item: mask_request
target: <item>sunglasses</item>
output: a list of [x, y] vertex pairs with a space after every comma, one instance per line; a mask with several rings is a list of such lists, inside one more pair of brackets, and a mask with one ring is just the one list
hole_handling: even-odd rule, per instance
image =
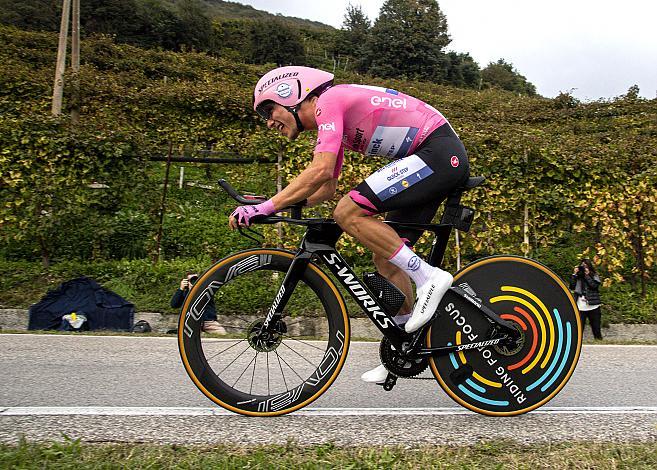
[[267, 120], [271, 119], [271, 117], [274, 107], [274, 103], [270, 102], [267, 102], [257, 106], [256, 110], [259, 115], [264, 119]]

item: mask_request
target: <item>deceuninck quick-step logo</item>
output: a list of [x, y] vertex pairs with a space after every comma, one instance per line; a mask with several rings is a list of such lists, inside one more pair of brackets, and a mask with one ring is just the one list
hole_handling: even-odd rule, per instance
[[397, 161], [379, 170], [366, 179], [366, 183], [382, 202], [424, 179], [434, 172], [427, 166], [425, 162], [416, 155], [412, 155], [403, 159]]

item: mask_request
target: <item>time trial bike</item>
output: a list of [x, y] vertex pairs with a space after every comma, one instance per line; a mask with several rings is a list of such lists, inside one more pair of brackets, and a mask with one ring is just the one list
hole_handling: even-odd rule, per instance
[[[398, 378], [414, 378], [429, 368], [436, 380], [453, 400], [472, 411], [493, 416], [510, 416], [528, 412], [548, 402], [565, 386], [576, 366], [581, 351], [582, 329], [576, 305], [568, 289], [555, 273], [538, 262], [518, 256], [491, 256], [474, 261], [455, 273], [453, 285], [444, 296], [431, 321], [411, 335], [392, 321], [405, 299], [403, 294], [379, 273], [364, 273], [361, 280], [335, 247], [343, 232], [333, 219], [303, 217], [301, 205], [289, 207], [290, 216], [273, 215], [254, 222], [260, 224], [288, 223], [307, 227], [297, 252], [271, 248], [257, 248], [241, 251], [221, 259], [200, 276], [185, 299], [179, 320], [178, 345], [184, 368], [198, 389], [215, 403], [231, 411], [250, 416], [276, 416], [296, 411], [320, 397], [337, 378], [348, 354], [351, 329], [346, 303], [336, 284], [336, 280], [383, 334], [379, 349], [381, 360], [389, 372], [382, 388], [392, 390]], [[428, 263], [440, 267], [452, 229], [467, 231], [473, 222], [474, 209], [461, 205], [462, 193], [483, 183], [484, 177], [473, 177], [447, 198], [440, 224], [411, 224], [387, 222], [391, 226], [431, 232], [435, 235]], [[214, 300], [222, 330], [214, 335], [202, 335], [203, 309]], [[263, 199], [240, 195], [223, 179], [219, 185], [240, 204], [257, 204]]]

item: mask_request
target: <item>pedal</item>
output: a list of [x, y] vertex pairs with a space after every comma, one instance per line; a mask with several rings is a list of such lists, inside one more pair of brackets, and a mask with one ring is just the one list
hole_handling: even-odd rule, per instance
[[385, 381], [382, 385], [384, 390], [387, 391], [391, 391], [395, 385], [398, 377], [390, 373], [388, 373], [388, 375]]

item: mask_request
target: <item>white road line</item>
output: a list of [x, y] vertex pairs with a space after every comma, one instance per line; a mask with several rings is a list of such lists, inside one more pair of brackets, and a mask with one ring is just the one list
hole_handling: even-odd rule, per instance
[[[177, 341], [177, 336], [141, 336], [137, 335], [133, 336], [129, 335], [96, 335], [74, 334], [47, 334], [25, 333], [0, 333], [0, 337], [5, 336], [10, 336], [60, 338], [83, 338], [104, 339], [108, 338], [123, 339], [137, 339], [158, 340]], [[583, 348], [657, 348], [657, 344], [593, 344], [583, 343]], [[370, 341], [350, 341], [350, 344], [363, 344], [378, 348], [380, 343], [379, 339]], [[214, 340], [223, 341], [232, 341], [235, 339], [227, 339], [217, 338]]]
[[[66, 415], [101, 416], [235, 416], [235, 413], [219, 408], [163, 407], [0, 407], [0, 417], [9, 416], [62, 416]], [[444, 407], [445, 408], [308, 408], [295, 412], [292, 416], [393, 416], [463, 415], [470, 414], [474, 416], [477, 414], [465, 409]], [[530, 413], [535, 414], [600, 414], [604, 415], [625, 414], [657, 414], [657, 407], [649, 407], [638, 406], [634, 407], [544, 407]]]

